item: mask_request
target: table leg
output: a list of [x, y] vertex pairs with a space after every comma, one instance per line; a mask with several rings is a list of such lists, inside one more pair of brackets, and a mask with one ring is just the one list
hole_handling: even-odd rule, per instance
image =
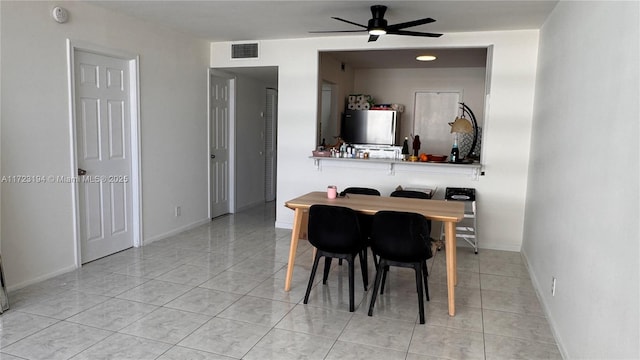
[[289, 257], [286, 276], [285, 281], [285, 285], [284, 290], [289, 291], [290, 289], [294, 266], [297, 248], [300, 235], [301, 226], [303, 217], [303, 209], [295, 209], [294, 216], [294, 220], [292, 232], [291, 237]]
[[445, 230], [445, 242], [446, 260], [447, 278], [448, 300], [449, 316], [455, 316], [455, 286], [457, 282], [456, 245], [455, 222], [444, 222]]

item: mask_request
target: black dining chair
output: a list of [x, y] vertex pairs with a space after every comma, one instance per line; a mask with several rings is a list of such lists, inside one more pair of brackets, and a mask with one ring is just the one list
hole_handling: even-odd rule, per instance
[[[426, 199], [431, 199], [431, 195], [428, 194], [422, 191], [408, 190], [394, 190], [390, 195], [390, 197], [401, 197], [405, 198]], [[380, 293], [382, 294], [384, 291], [384, 286], [386, 278], [389, 269], [387, 266], [383, 275], [381, 288]], [[427, 220], [428, 225], [430, 230], [432, 225], [431, 220]]]
[[[394, 190], [390, 195], [390, 197], [402, 197], [406, 198], [427, 199], [431, 199], [431, 196], [425, 192], [412, 190]], [[429, 228], [431, 228], [431, 220], [427, 220], [429, 224]]]
[[372, 248], [379, 257], [374, 285], [368, 315], [372, 316], [379, 287], [384, 286], [383, 274], [388, 270], [389, 266], [407, 267], [414, 268], [418, 295], [420, 325], [425, 323], [423, 295], [423, 283], [427, 301], [429, 301], [428, 283], [427, 278], [428, 274], [426, 261], [433, 256], [431, 248], [430, 228], [425, 216], [415, 213], [390, 211], [379, 211], [374, 216], [371, 243]]
[[[406, 198], [427, 199], [431, 199], [431, 196], [425, 192], [412, 190], [394, 190], [390, 195], [390, 197], [402, 197]], [[427, 220], [429, 224], [429, 228], [431, 228], [431, 220]]]
[[421, 191], [409, 190], [394, 190], [390, 195], [390, 197], [400, 197], [409, 198], [426, 199], [430, 199], [430, 195], [426, 193]]
[[360, 187], [349, 187], [342, 191], [340, 195], [343, 196], [346, 194], [357, 194], [368, 195], [379, 196], [382, 194], [377, 190], [372, 188]]
[[[365, 241], [367, 248], [371, 247], [370, 246], [370, 240], [373, 217], [372, 215], [358, 213], [358, 217], [360, 224], [361, 233]], [[377, 190], [372, 188], [360, 187], [349, 187], [342, 191], [340, 195], [344, 196], [348, 194], [356, 194], [376, 196], [380, 196], [382, 194]], [[378, 266], [377, 265], [377, 259], [374, 253], [373, 255], [374, 265]], [[367, 253], [365, 250], [364, 255], [364, 261], [367, 262]]]
[[307, 304], [319, 262], [320, 258], [324, 256], [325, 260], [323, 279], [323, 284], [326, 284], [331, 264], [332, 258], [345, 259], [348, 263], [349, 301], [349, 311], [354, 312], [354, 264], [356, 255], [359, 255], [365, 292], [367, 290], [368, 282], [367, 265], [362, 255], [366, 250], [365, 244], [361, 235], [357, 212], [349, 208], [339, 206], [323, 205], [312, 205], [309, 210], [308, 231], [308, 241], [316, 248], [316, 252], [309, 280], [304, 299], [304, 304]]

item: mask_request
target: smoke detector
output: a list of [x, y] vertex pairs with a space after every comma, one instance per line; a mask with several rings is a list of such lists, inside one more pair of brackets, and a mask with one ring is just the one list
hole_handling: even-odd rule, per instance
[[52, 16], [55, 21], [59, 23], [64, 23], [68, 21], [68, 14], [67, 10], [61, 7], [57, 6], [53, 8], [52, 12]]

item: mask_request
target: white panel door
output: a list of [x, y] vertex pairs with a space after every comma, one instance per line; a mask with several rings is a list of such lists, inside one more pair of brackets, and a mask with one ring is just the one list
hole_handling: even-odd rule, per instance
[[453, 91], [419, 91], [415, 93], [414, 112], [414, 126], [413, 135], [419, 135], [422, 144], [421, 151], [430, 154], [436, 154], [449, 155], [453, 141], [453, 137], [450, 132], [451, 128], [448, 122], [452, 122], [459, 115], [459, 104], [461, 97], [461, 93]]
[[79, 189], [81, 260], [85, 263], [128, 248], [133, 246], [131, 171], [129, 81], [128, 61], [77, 50], [74, 54], [76, 121], [76, 137]]
[[230, 187], [229, 180], [230, 179], [229, 172], [230, 166], [229, 162], [230, 116], [230, 93], [229, 80], [225, 78], [211, 75], [210, 88], [210, 102], [211, 106], [210, 113], [210, 169], [211, 217], [214, 218], [229, 213], [230, 206], [229, 191]]

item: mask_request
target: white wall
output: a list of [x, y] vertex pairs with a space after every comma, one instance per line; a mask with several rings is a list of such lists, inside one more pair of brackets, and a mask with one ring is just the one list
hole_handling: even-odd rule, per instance
[[[638, 2], [582, 2], [560, 1], [541, 29], [538, 76], [537, 81], [523, 248], [533, 278], [564, 357], [570, 359], [640, 359], [640, 308], [639, 221], [640, 217], [639, 162], [639, 78], [640, 8]], [[555, 298], [550, 293], [552, 276], [557, 278]]]
[[[235, 61], [230, 58], [230, 42], [211, 44], [211, 67], [279, 66], [279, 92], [277, 217], [276, 226], [291, 227], [294, 213], [283, 206], [285, 201], [310, 191], [325, 189], [328, 184], [336, 184], [340, 189], [350, 185], [373, 186], [386, 193], [398, 185], [434, 185], [442, 190], [447, 186], [464, 186], [478, 188], [481, 237], [480, 246], [488, 248], [520, 250], [522, 237], [530, 136], [537, 53], [538, 30], [447, 34], [439, 39], [419, 39], [407, 37], [386, 37], [373, 44], [367, 43], [365, 36], [332, 37], [308, 39], [260, 41], [260, 59]], [[485, 138], [483, 158], [486, 166], [486, 175], [477, 182], [465, 177], [419, 172], [398, 172], [390, 177], [384, 168], [364, 169], [324, 166], [322, 171], [317, 171], [312, 160], [308, 158], [315, 146], [319, 91], [318, 76], [318, 51], [382, 48], [388, 49], [414, 47], [487, 47], [494, 44], [490, 108], [485, 117]]]
[[[140, 92], [143, 231], [146, 242], [207, 220], [207, 195], [207, 93], [208, 43], [82, 2], [62, 2], [71, 15], [68, 24], [58, 24], [50, 18], [51, 10], [57, 2], [2, 1], [1, 24], [2, 131], [1, 166], [3, 175], [69, 175], [73, 173], [70, 161], [70, 139], [67, 56], [66, 40], [79, 41], [140, 55]], [[2, 183], [1, 226], [3, 264], [9, 288], [17, 288], [75, 267], [75, 252], [71, 184], [14, 184]], [[182, 217], [174, 217], [175, 205], [182, 205]]]
[[[2, 104], [2, 85], [1, 87], [2, 79], [0, 71], [0, 150], [2, 149], [2, 124], [1, 120], [2, 118], [1, 114]], [[1, 207], [2, 201], [2, 197], [1, 184], [0, 187], [0, 254], [1, 256], [2, 242], [2, 205]], [[1, 45], [1, 40], [2, 18], [2, 11], [3, 9], [2, 2], [0, 2], [0, 45]], [[2, 167], [1, 154], [1, 150], [0, 153], [0, 179], [3, 174]], [[0, 70], [2, 67], [2, 45], [0, 47]]]

